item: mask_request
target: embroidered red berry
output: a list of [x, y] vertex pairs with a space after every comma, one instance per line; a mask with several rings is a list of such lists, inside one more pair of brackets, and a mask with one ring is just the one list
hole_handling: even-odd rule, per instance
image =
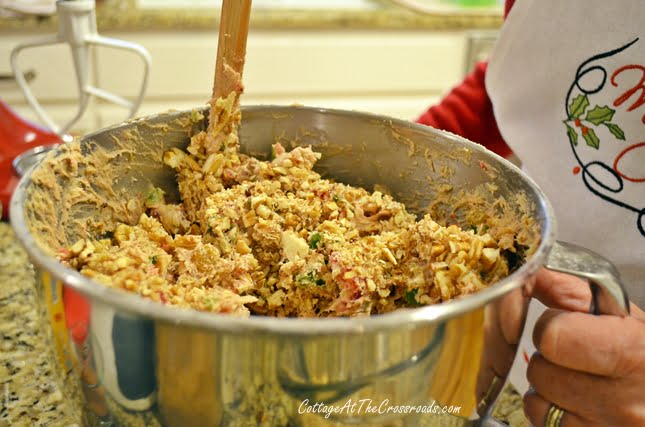
[[573, 174], [576, 175], [580, 173], [581, 169], [579, 166], [575, 166], [573, 169]]
[[576, 119], [575, 121], [575, 125], [576, 127], [580, 127], [581, 121], [580, 123], [580, 119]]
[[585, 135], [588, 133], [588, 128], [586, 126], [582, 126], [582, 134]]

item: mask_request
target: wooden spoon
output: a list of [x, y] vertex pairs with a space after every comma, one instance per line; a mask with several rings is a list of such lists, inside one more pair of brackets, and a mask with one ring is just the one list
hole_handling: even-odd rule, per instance
[[[236, 92], [236, 108], [239, 101], [239, 97], [243, 91], [242, 74], [244, 66], [252, 0], [223, 0], [221, 12], [218, 47], [216, 63], [212, 98], [210, 102], [212, 107], [216, 99], [228, 97], [232, 92]], [[211, 114], [209, 118], [210, 124], [215, 125], [216, 119], [213, 115], [214, 108], [211, 108]]]

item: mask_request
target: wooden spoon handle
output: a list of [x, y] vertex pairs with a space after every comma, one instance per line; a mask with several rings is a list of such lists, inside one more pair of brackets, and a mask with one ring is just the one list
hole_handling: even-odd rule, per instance
[[223, 0], [220, 23], [218, 48], [213, 89], [213, 100], [222, 97], [226, 97], [233, 91], [238, 92], [238, 98], [243, 89], [241, 78], [245, 60], [246, 48], [250, 17], [252, 0]]

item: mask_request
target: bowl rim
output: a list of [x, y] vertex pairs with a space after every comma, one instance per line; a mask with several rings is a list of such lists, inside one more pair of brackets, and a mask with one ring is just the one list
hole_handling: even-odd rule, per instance
[[[553, 245], [556, 225], [553, 209], [546, 196], [533, 180], [514, 164], [478, 144], [457, 135], [412, 122], [376, 114], [345, 110], [304, 106], [254, 105], [242, 107], [242, 112], [284, 112], [288, 110], [305, 110], [313, 113], [346, 116], [359, 116], [371, 120], [384, 120], [403, 128], [439, 134], [467, 147], [474, 151], [483, 153], [518, 174], [538, 197], [545, 218], [541, 231], [541, 241], [531, 259], [507, 277], [485, 289], [469, 295], [442, 303], [415, 308], [403, 308], [383, 314], [359, 317], [307, 318], [283, 318], [264, 316], [239, 317], [228, 314], [209, 313], [191, 309], [184, 309], [156, 302], [124, 290], [112, 288], [96, 283], [75, 270], [66, 267], [41, 249], [28, 229], [24, 214], [23, 203], [35, 167], [22, 177], [14, 192], [10, 206], [10, 221], [18, 239], [27, 252], [32, 263], [63, 283], [91, 299], [92, 303], [100, 303], [125, 312], [173, 325], [233, 333], [273, 333], [292, 336], [308, 336], [369, 333], [402, 328], [413, 328], [423, 324], [440, 322], [480, 308], [521, 286], [537, 273]], [[161, 117], [175, 118], [189, 113], [196, 109], [186, 109], [146, 116], [110, 126], [84, 136], [81, 140], [90, 140], [96, 135]]]

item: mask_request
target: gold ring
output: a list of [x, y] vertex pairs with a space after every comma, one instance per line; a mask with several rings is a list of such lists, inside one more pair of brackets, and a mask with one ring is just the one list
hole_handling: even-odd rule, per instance
[[565, 412], [562, 408], [559, 407], [554, 404], [551, 404], [548, 410], [545, 422], [545, 427], [559, 427], [563, 416]]

